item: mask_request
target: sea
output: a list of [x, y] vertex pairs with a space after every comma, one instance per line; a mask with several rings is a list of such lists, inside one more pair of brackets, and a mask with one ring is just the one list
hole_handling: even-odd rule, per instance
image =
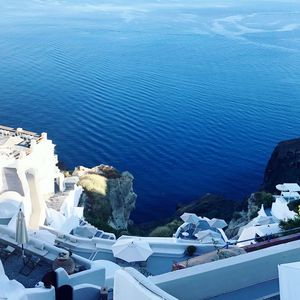
[[76, 0], [0, 0], [0, 124], [45, 133], [57, 145], [56, 150], [60, 160], [69, 168], [81, 165], [90, 167], [101, 164], [111, 165], [122, 171], [128, 170], [134, 177], [134, 190], [138, 196], [135, 210], [131, 216], [137, 223], [163, 218], [174, 213], [177, 204], [192, 201], [207, 193], [214, 193], [239, 201], [258, 189], [263, 180], [264, 170], [274, 148], [279, 141], [300, 137], [300, 1], [274, 0], [247, 1], [243, 0], [167, 0], [132, 1]]

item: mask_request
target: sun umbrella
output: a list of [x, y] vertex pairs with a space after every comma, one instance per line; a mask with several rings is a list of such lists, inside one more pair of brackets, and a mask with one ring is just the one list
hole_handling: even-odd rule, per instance
[[140, 240], [132, 239], [121, 239], [123, 240], [119, 240], [112, 246], [112, 250], [115, 257], [122, 259], [128, 262], [146, 261], [148, 258], [153, 252], [148, 243]]
[[23, 259], [25, 257], [24, 252], [24, 244], [28, 242], [28, 236], [26, 224], [24, 215], [21, 209], [20, 209], [17, 216], [16, 229], [16, 240], [17, 244], [21, 244], [22, 248], [22, 255]]
[[212, 218], [214, 219], [212, 219], [209, 221], [207, 222], [209, 223], [211, 227], [216, 228], [221, 228], [221, 229], [227, 226], [227, 223], [222, 219]]
[[196, 214], [192, 213], [185, 213], [181, 215], [181, 218], [184, 222], [189, 223], [197, 224], [199, 220], [199, 218]]
[[282, 192], [284, 192], [288, 191], [288, 188], [283, 184], [277, 184], [276, 187], [276, 189]]

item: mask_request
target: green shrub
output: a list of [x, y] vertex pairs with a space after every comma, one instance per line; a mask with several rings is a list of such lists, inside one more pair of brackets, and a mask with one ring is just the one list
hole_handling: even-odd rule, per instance
[[259, 207], [261, 207], [262, 203], [264, 206], [264, 208], [270, 208], [275, 200], [272, 194], [271, 193], [267, 193], [263, 191], [262, 192], [258, 192], [254, 194], [255, 198], [255, 204]]
[[163, 226], [160, 226], [156, 228], [150, 232], [149, 236], [154, 237], [172, 237], [173, 235], [176, 231], [179, 226], [183, 223], [181, 220], [175, 219], [174, 220], [170, 222]]
[[279, 224], [279, 227], [283, 230], [289, 230], [300, 227], [300, 216], [297, 216], [293, 219], [289, 219], [286, 221], [281, 220]]
[[171, 237], [173, 235], [173, 231], [167, 226], [160, 226], [156, 228], [148, 235], [151, 237]]
[[292, 201], [288, 203], [288, 205], [289, 209], [297, 213], [299, 213], [299, 210], [300, 200], [295, 200], [297, 201]]

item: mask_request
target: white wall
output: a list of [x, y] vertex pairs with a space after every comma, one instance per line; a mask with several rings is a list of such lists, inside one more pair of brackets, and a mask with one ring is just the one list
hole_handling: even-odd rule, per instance
[[[6, 179], [13, 181], [11, 186], [18, 184], [24, 193], [24, 196], [22, 200], [24, 206], [23, 210], [27, 224], [28, 222], [34, 228], [44, 224], [45, 215], [44, 214], [44, 198], [54, 192], [54, 179], [59, 176], [59, 171], [56, 165], [57, 161], [57, 157], [54, 153], [55, 146], [50, 139], [49, 141], [46, 134], [42, 134], [42, 138], [37, 144], [35, 140], [31, 140], [31, 145], [27, 156], [23, 151], [19, 159], [10, 158], [10, 159], [0, 161], [0, 179], [2, 179], [2, 173], [5, 168], [8, 170], [16, 170], [16, 177], [11, 176]], [[32, 188], [31, 191], [26, 175], [28, 172], [34, 175], [34, 183], [30, 186], [34, 186], [34, 193], [32, 193]], [[34, 204], [31, 201], [33, 196], [32, 194], [35, 194]], [[3, 189], [3, 179], [0, 184]], [[40, 193], [36, 192], [39, 188]]]
[[300, 262], [296, 262], [296, 263], [285, 264], [279, 265], [278, 270], [279, 268], [279, 273], [280, 295], [280, 299], [283, 300], [299, 300], [300, 296], [300, 289], [299, 285], [300, 275]]
[[175, 298], [158, 288], [148, 280], [141, 274], [135, 270], [131, 268], [128, 268], [117, 271], [115, 275], [114, 292], [114, 300], [122, 300], [126, 299], [135, 300], [177, 300]]
[[99, 299], [101, 288], [98, 286], [87, 284], [83, 283], [85, 284], [81, 284], [74, 286], [73, 287], [73, 300], [81, 300], [85, 299], [90, 300], [99, 300]]
[[54, 300], [55, 298], [55, 290], [53, 287], [49, 289], [45, 288], [27, 288], [25, 291], [25, 297], [19, 300], [27, 299], [30, 300], [42, 300], [40, 299], [47, 300]]
[[278, 272], [277, 268], [278, 264], [286, 263], [300, 260], [300, 240], [249, 253], [219, 261], [209, 263], [152, 277], [149, 278], [152, 282], [165, 291], [182, 300], [195, 300], [209, 298], [250, 286], [262, 282], [278, 278]]
[[55, 272], [57, 273], [57, 277], [58, 287], [59, 287], [66, 284], [69, 285], [74, 286], [82, 283], [93, 284], [97, 286], [103, 287], [105, 284], [105, 268], [100, 267], [98, 268], [93, 268], [77, 273], [70, 275], [68, 275], [66, 271], [62, 268], [58, 268]]

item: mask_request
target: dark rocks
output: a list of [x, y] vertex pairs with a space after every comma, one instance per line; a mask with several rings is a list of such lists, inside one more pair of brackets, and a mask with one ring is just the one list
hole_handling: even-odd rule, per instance
[[199, 199], [187, 204], [178, 205], [178, 208], [175, 215], [179, 216], [185, 212], [195, 213], [199, 216], [204, 216], [210, 218], [220, 218], [225, 220], [230, 221], [234, 212], [239, 209], [240, 204], [235, 201], [226, 199], [222, 196], [208, 193], [203, 196]]
[[261, 187], [262, 190], [272, 193], [277, 193], [276, 186], [278, 184], [291, 182], [300, 183], [300, 138], [292, 140], [283, 141], [278, 144], [274, 150], [268, 163], [265, 171], [263, 183]]

